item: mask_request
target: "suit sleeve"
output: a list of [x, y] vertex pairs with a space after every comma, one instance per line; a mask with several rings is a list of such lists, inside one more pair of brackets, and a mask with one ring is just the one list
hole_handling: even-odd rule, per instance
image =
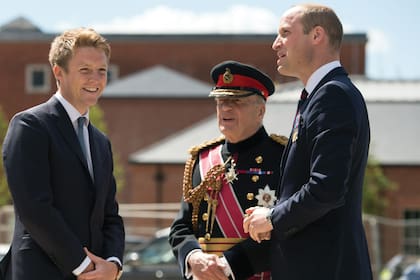
[[125, 235], [122, 217], [118, 214], [119, 208], [118, 204], [116, 200], [116, 184], [115, 179], [113, 175], [113, 167], [112, 152], [110, 143], [107, 140], [107, 148], [110, 158], [108, 161], [110, 165], [110, 171], [107, 175], [107, 180], [108, 188], [107, 186], [108, 191], [106, 197], [104, 219], [104, 224], [102, 228], [105, 240], [104, 239], [103, 256], [105, 259], [111, 257], [118, 257], [121, 262], [123, 260], [124, 244], [124, 239]]
[[271, 270], [270, 269], [270, 262], [268, 257], [270, 248], [271, 241], [263, 241], [259, 244], [250, 238], [247, 239], [237, 244], [228, 250], [224, 252], [224, 256], [225, 256], [229, 264], [236, 279], [245, 279], [257, 273]]
[[[305, 117], [302, 128], [304, 132], [305, 152], [308, 156], [309, 166], [308, 165], [309, 174], [307, 183], [301, 186], [293, 186], [299, 190], [275, 207], [272, 218], [276, 234], [281, 238], [285, 238], [299, 231], [306, 226], [320, 218], [332, 210], [344, 205], [348, 186], [348, 182], [357, 132], [357, 125], [356, 111], [345, 91], [337, 85], [329, 84], [318, 91], [308, 105], [309, 113]], [[301, 166], [300, 171], [307, 167]], [[306, 161], [300, 164], [307, 165]]]
[[22, 114], [13, 118], [6, 136], [3, 148], [3, 158], [8, 181], [14, 204], [20, 219], [31, 236], [42, 249], [63, 272], [68, 273], [81, 264], [85, 256], [81, 243], [68, 226], [63, 218], [54, 206], [53, 190], [50, 184], [49, 147], [49, 136], [42, 124], [36, 117], [30, 114]]
[[187, 270], [185, 266], [188, 253], [195, 249], [202, 250], [195, 235], [192, 228], [191, 220], [192, 212], [191, 205], [183, 201], [181, 203], [181, 208], [177, 216], [172, 224], [169, 237], [169, 242], [172, 248], [174, 254], [177, 260], [183, 276]]

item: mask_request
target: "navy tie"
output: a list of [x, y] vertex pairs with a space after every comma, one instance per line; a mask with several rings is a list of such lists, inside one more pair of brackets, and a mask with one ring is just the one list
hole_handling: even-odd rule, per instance
[[305, 88], [304, 88], [301, 93], [300, 99], [298, 105], [299, 109], [300, 107], [304, 102], [307, 99], [308, 93]]
[[77, 134], [80, 145], [82, 150], [85, 157], [86, 159], [86, 148], [84, 138], [84, 132], [83, 128], [86, 118], [82, 116], [83, 117], [79, 117], [77, 121], [78, 123], [78, 129]]

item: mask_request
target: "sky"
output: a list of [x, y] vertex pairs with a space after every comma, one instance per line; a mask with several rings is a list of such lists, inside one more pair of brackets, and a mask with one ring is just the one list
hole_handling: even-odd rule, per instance
[[[82, 0], [62, 1], [50, 0], [34, 1], [12, 0], [3, 2], [0, 9], [0, 26], [22, 15], [46, 33], [54, 33], [80, 26], [91, 27], [102, 33], [125, 33], [146, 34], [189, 33], [251, 33], [276, 34], [280, 17], [286, 9], [300, 2], [284, 0], [253, 0], [231, 1], [213, 0], [209, 1], [197, 0]], [[354, 0], [350, 1], [340, 0], [316, 1], [334, 9], [343, 24], [345, 33], [366, 33], [368, 40], [366, 52], [366, 75], [371, 79], [420, 80], [420, 57], [418, 53], [420, 42], [420, 24], [417, 18], [420, 13], [420, 2], [416, 0]]]

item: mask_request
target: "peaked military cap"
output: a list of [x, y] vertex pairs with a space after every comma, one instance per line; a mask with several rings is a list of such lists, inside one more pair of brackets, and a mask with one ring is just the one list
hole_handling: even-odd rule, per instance
[[213, 67], [210, 74], [215, 84], [215, 86], [210, 93], [209, 97], [244, 97], [256, 94], [264, 98], [265, 100], [274, 93], [274, 85], [270, 77], [253, 66], [234, 61], [224, 61]]

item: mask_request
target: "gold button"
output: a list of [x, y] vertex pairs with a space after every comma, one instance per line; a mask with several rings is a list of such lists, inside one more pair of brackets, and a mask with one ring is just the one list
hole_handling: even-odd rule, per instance
[[202, 220], [205, 221], [209, 220], [208, 219], [208, 214], [206, 213], [205, 212], [202, 216]]
[[253, 175], [251, 179], [253, 182], [257, 182], [259, 180], [259, 176], [257, 175]]
[[247, 200], [253, 200], [254, 198], [254, 194], [252, 193], [247, 193]]
[[263, 161], [263, 157], [261, 156], [257, 156], [255, 159], [256, 163], [261, 164]]

